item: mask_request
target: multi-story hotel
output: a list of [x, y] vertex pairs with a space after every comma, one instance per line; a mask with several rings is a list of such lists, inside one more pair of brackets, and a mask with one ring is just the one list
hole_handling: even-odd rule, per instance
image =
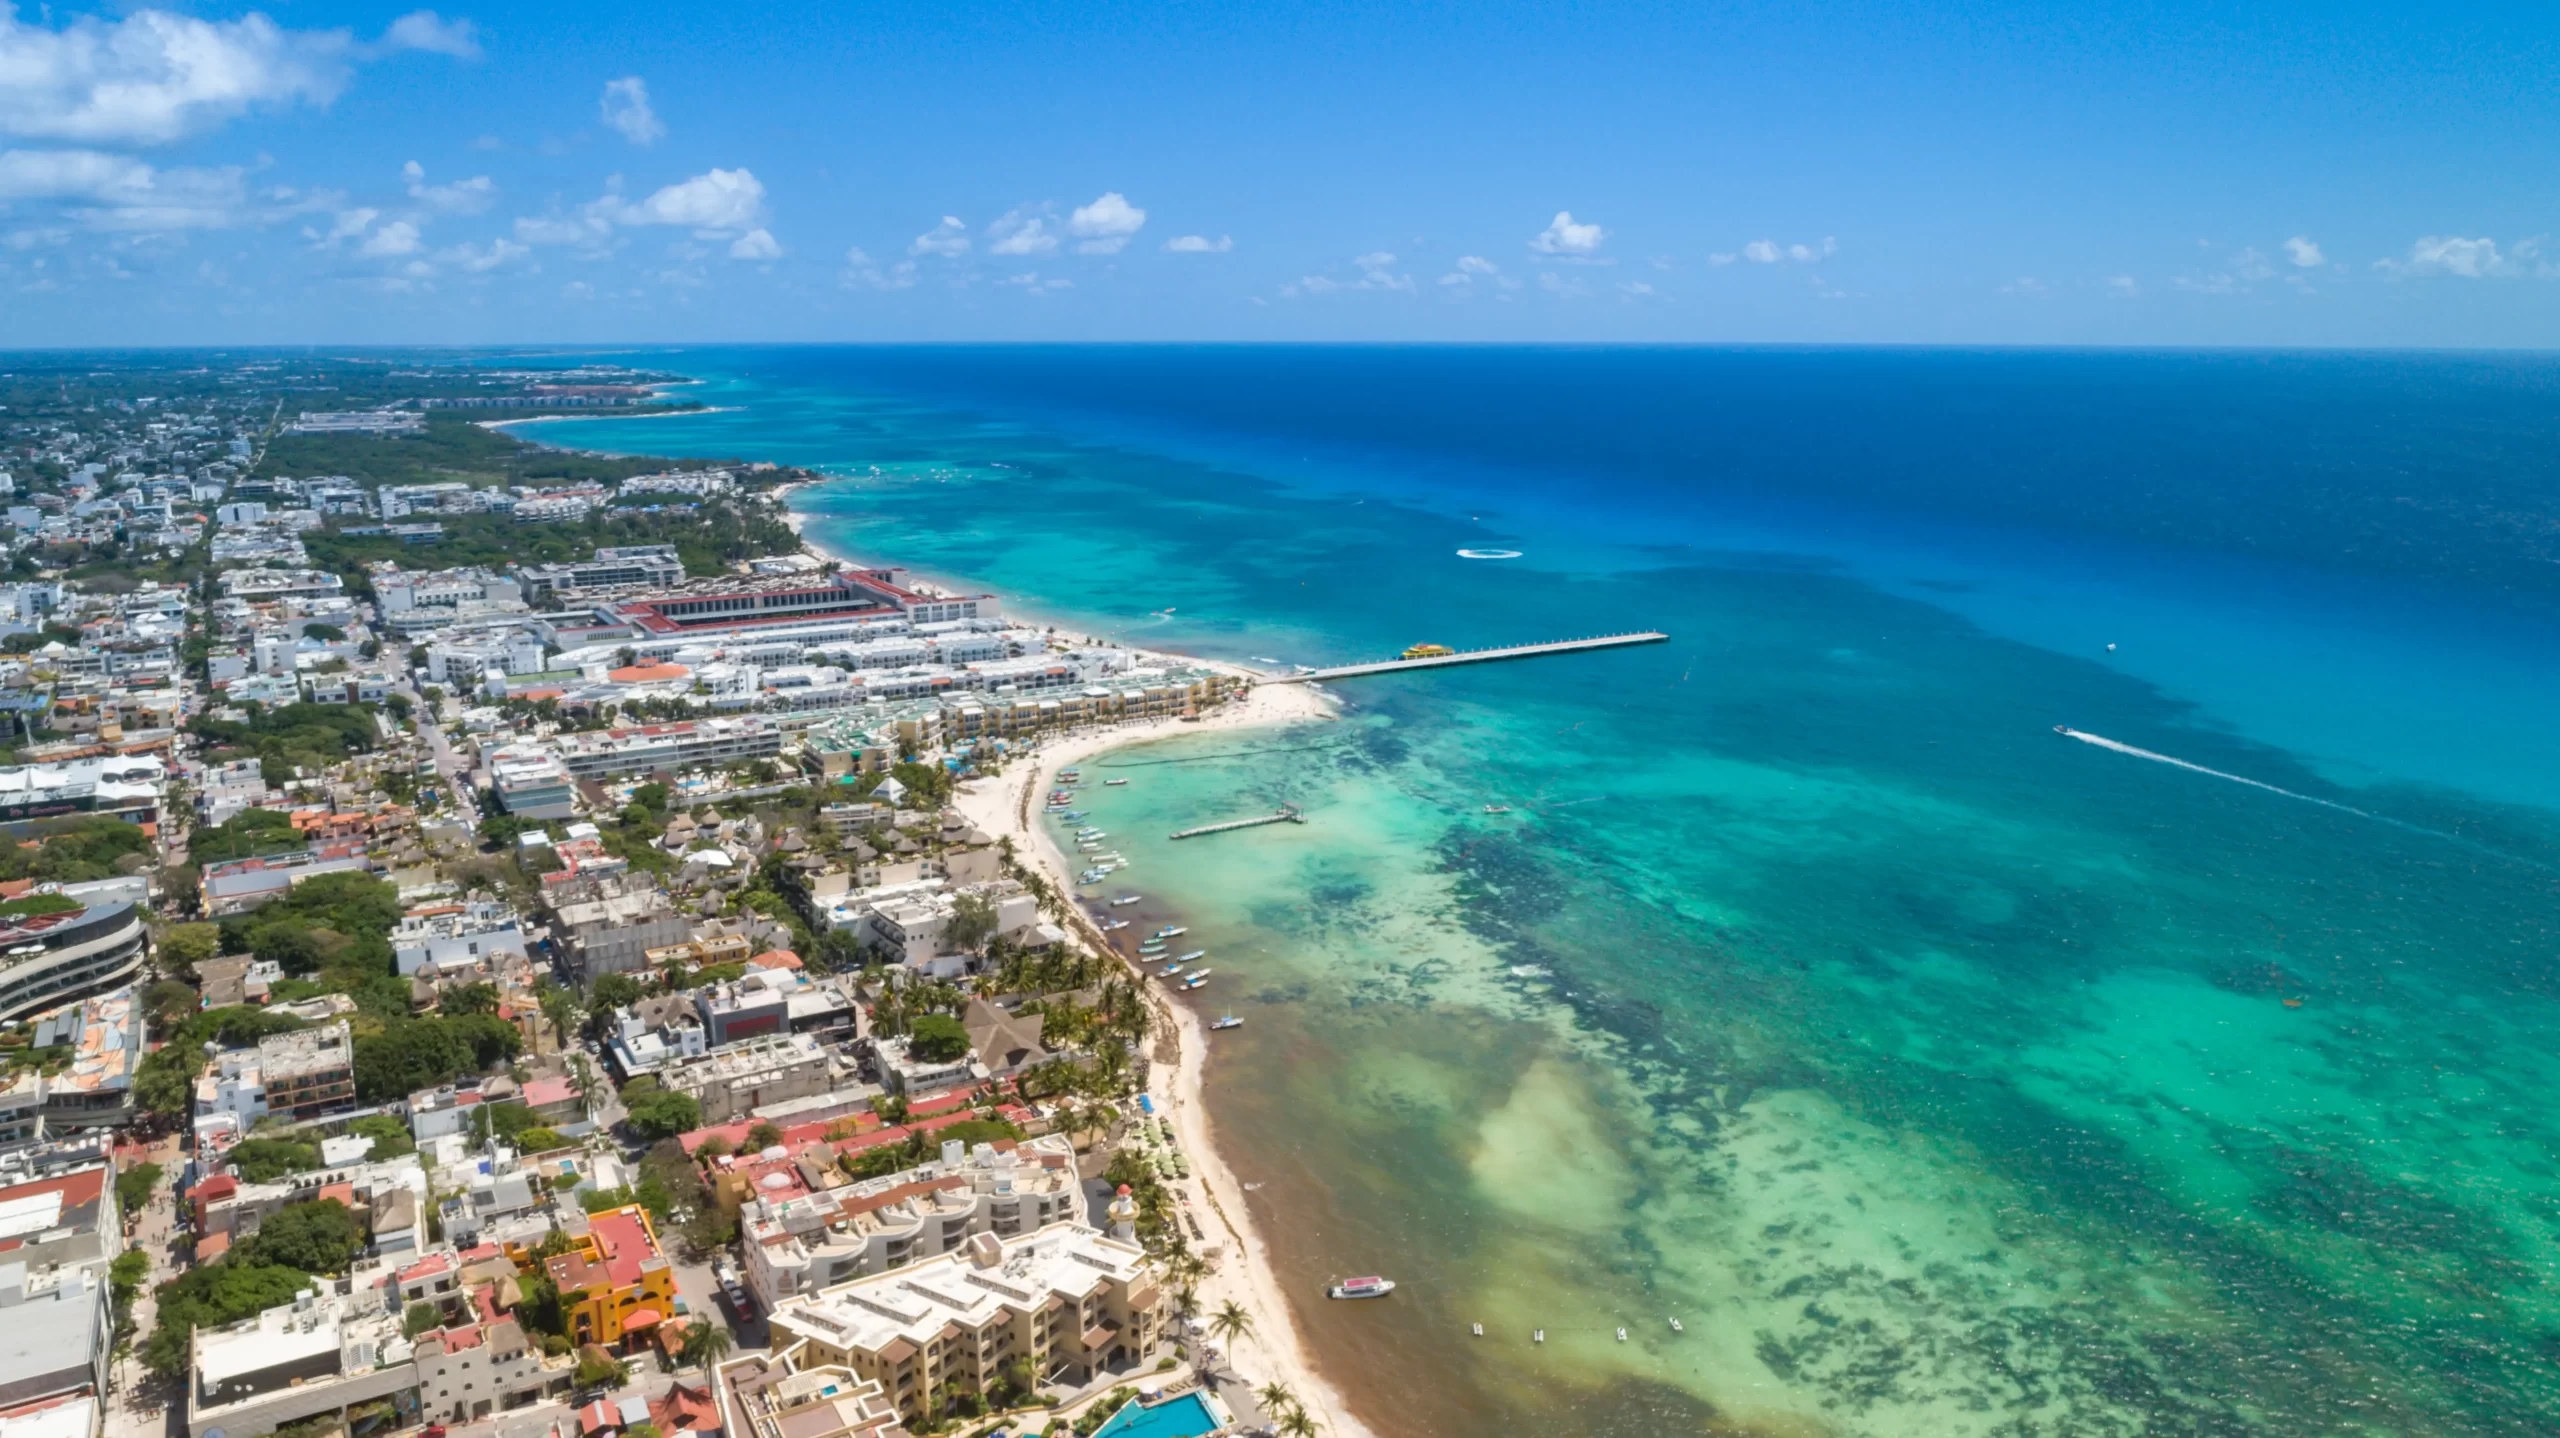
[[1021, 1359], [1037, 1375], [1065, 1368], [1077, 1384], [1102, 1371], [1150, 1362], [1168, 1321], [1170, 1299], [1141, 1248], [1074, 1223], [1056, 1223], [1009, 1241], [989, 1232], [972, 1235], [958, 1251], [786, 1301], [771, 1313], [772, 1344], [777, 1352], [801, 1343], [800, 1362], [840, 1366], [879, 1386], [891, 1404], [910, 1419], [925, 1419], [946, 1384], [983, 1394]]
[[747, 1284], [766, 1309], [854, 1278], [886, 1272], [959, 1249], [972, 1234], [991, 1233], [1004, 1240], [1019, 1237], [1076, 1216], [1080, 1194], [1072, 1149], [1063, 1136], [1050, 1135], [1001, 1151], [983, 1144], [973, 1154], [957, 1141], [945, 1142], [940, 1162], [842, 1186], [812, 1190], [803, 1183], [756, 1187], [740, 1213]]

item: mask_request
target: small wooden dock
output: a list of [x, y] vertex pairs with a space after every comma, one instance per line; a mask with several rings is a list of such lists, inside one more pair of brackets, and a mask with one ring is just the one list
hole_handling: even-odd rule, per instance
[[1276, 823], [1305, 823], [1304, 817], [1292, 806], [1283, 804], [1275, 813], [1197, 827], [1171, 833], [1168, 837], [1175, 841]]
[[1372, 675], [1665, 642], [1671, 636], [1655, 630], [1464, 651], [1451, 654], [1341, 666], [1288, 675], [1274, 675], [1259, 682], [1274, 684], [1321, 682]]

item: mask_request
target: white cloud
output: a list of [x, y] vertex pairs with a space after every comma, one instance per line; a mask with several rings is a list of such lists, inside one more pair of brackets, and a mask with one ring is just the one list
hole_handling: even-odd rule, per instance
[[142, 9], [111, 21], [83, 15], [58, 28], [20, 22], [12, 5], [0, 4], [0, 133], [95, 143], [155, 144], [176, 141], [251, 110], [332, 102], [350, 80], [352, 62], [406, 48], [460, 55], [477, 54], [467, 25], [447, 25], [428, 11], [402, 18], [375, 46], [360, 47], [346, 30], [288, 30], [255, 12], [235, 21], [211, 21], [158, 9]]
[[470, 273], [484, 273], [528, 256], [532, 252], [529, 246], [502, 238], [496, 238], [484, 247], [474, 247], [468, 244], [456, 246], [437, 253], [433, 258], [440, 262], [457, 266]]
[[1712, 265], [1732, 264], [1737, 258], [1760, 264], [1794, 263], [1801, 264], [1816, 263], [1836, 253], [1837, 245], [1834, 237], [1826, 237], [1818, 244], [1795, 243], [1784, 245], [1767, 238], [1758, 239], [1743, 246], [1738, 255], [1721, 253], [1708, 256]]
[[410, 50], [441, 54], [463, 59], [478, 59], [482, 53], [473, 23], [466, 19], [446, 21], [433, 10], [419, 10], [403, 15], [393, 22], [374, 49], [379, 52]]
[[1468, 275], [1492, 275], [1498, 273], [1499, 267], [1487, 259], [1477, 256], [1462, 256], [1455, 262], [1455, 267], [1458, 272]]
[[495, 202], [498, 190], [492, 179], [484, 175], [442, 186], [429, 186], [424, 183], [425, 171], [415, 160], [404, 164], [403, 174], [411, 198], [440, 213], [457, 214], [476, 214], [486, 212]]
[[729, 246], [728, 255], [735, 260], [768, 261], [779, 258], [784, 251], [769, 231], [763, 228], [756, 228], [739, 237]]
[[1728, 266], [1737, 262], [1740, 256], [1731, 252], [1715, 252], [1707, 256], [1709, 265], [1716, 267]]
[[713, 232], [732, 232], [753, 228], [762, 217], [765, 192], [760, 182], [746, 169], [725, 170], [715, 168], [693, 178], [663, 187], [635, 205], [610, 194], [588, 206], [589, 215], [624, 225], [672, 225]]
[[360, 248], [360, 253], [368, 256], [381, 257], [401, 256], [415, 253], [421, 246], [420, 231], [416, 225], [407, 221], [393, 221], [379, 227], [368, 237]]
[[2139, 283], [2131, 275], [2116, 275], [2108, 278], [2104, 283], [2105, 293], [2111, 298], [2134, 298], [2142, 292]]
[[1073, 280], [1063, 277], [1044, 278], [1034, 271], [1011, 275], [997, 282], [1000, 286], [1021, 288], [1030, 295], [1043, 295], [1058, 290], [1073, 288]]
[[1365, 270], [1377, 269], [1393, 265], [1397, 257], [1391, 252], [1378, 251], [1355, 257], [1353, 263]]
[[1650, 283], [1639, 281], [1621, 282], [1617, 287], [1620, 293], [1630, 298], [1653, 297], [1659, 292]]
[[1079, 253], [1108, 254], [1119, 252], [1145, 223], [1146, 211], [1130, 204], [1121, 193], [1107, 192], [1089, 204], [1072, 210], [1068, 225], [1069, 232], [1081, 241], [1077, 247]]
[[2022, 276], [1999, 287], [2001, 293], [2029, 297], [2041, 297], [2048, 293], [2048, 285], [2033, 276]]
[[917, 281], [917, 266], [913, 260], [902, 261], [883, 270], [862, 248], [848, 248], [845, 257], [845, 270], [840, 280], [843, 287], [887, 291], [911, 288]]
[[987, 247], [989, 255], [1023, 256], [1053, 252], [1057, 248], [1058, 238], [1047, 230], [1045, 217], [1018, 208], [1008, 212], [988, 227], [988, 233], [993, 237]]
[[2445, 275], [2471, 279], [2514, 276], [2524, 272], [2524, 262], [2532, 260], [2539, 251], [2536, 242], [2529, 240], [2517, 243], [2509, 254], [2502, 254], [2496, 241], [2486, 237], [2477, 239], [2429, 235], [2414, 242], [2406, 260], [2378, 262], [2378, 268], [2406, 275]]
[[2283, 246], [2291, 263], [2297, 267], [2306, 268], [2319, 266], [2325, 261], [2320, 246], [2306, 236], [2295, 236], [2286, 240]]
[[600, 101], [600, 113], [604, 121], [635, 145], [646, 146], [665, 136], [666, 128], [652, 108], [644, 78], [629, 76], [607, 82]]
[[1606, 231], [1597, 223], [1576, 223], [1570, 212], [1560, 210], [1548, 227], [1530, 240], [1529, 248], [1544, 254], [1571, 256], [1588, 256], [1596, 252], [1606, 237]]
[[602, 240], [609, 232], [609, 226], [602, 223], [550, 217], [521, 217], [514, 221], [514, 229], [518, 240], [531, 245], [556, 245], [579, 244]]
[[316, 241], [322, 248], [334, 248], [345, 241], [363, 235], [379, 216], [379, 210], [367, 206], [336, 212], [331, 228], [324, 232], [307, 228], [304, 233]]
[[908, 252], [911, 256], [936, 255], [946, 258], [955, 258], [968, 252], [972, 246], [964, 224], [957, 217], [945, 216], [934, 229], [918, 236], [911, 242]]
[[2266, 256], [2252, 247], [2245, 247], [2231, 258], [2233, 272], [2243, 281], [2252, 283], [2261, 282], [2273, 277], [2276, 271]]
[[68, 217], [91, 229], [148, 232], [234, 227], [285, 214], [309, 205], [281, 199], [263, 208], [251, 202], [240, 168], [161, 170], [134, 158], [88, 150], [0, 151], [0, 199], [64, 202]]
[[1232, 238], [1223, 234], [1214, 241], [1202, 235], [1185, 235], [1170, 239], [1162, 247], [1165, 251], [1175, 253], [1226, 253], [1232, 249]]

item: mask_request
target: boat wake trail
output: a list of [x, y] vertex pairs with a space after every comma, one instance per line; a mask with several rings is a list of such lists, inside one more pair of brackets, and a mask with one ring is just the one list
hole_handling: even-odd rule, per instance
[[2339, 802], [2302, 793], [2068, 727], [2056, 725], [2056, 732], [2068, 738], [2116, 753], [2166, 765], [2245, 786], [2461, 846], [2495, 858], [2549, 872], [2560, 872], [2560, 868], [2490, 847], [2464, 837], [2379, 814]]

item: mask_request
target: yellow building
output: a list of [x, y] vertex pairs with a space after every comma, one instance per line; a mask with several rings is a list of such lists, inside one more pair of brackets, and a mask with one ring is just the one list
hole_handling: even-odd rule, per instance
[[544, 1260], [545, 1272], [558, 1291], [561, 1314], [573, 1344], [646, 1344], [656, 1327], [672, 1315], [675, 1293], [672, 1265], [661, 1253], [646, 1209], [633, 1205], [590, 1215], [588, 1233], [577, 1238], [574, 1249]]

